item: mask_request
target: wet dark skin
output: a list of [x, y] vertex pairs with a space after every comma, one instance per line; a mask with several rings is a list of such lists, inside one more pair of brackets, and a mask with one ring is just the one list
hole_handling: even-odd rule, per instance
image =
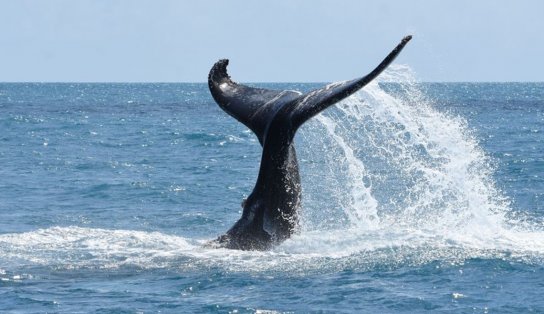
[[257, 181], [251, 194], [242, 201], [243, 212], [241, 217], [225, 234], [210, 242], [210, 246], [244, 250], [267, 250], [287, 239], [296, 231], [298, 224], [298, 211], [301, 199], [301, 189], [299, 169], [293, 140], [296, 132], [303, 123], [332, 105], [351, 95], [369, 83], [388, 67], [412, 37], [407, 35], [372, 72], [361, 78], [339, 83], [333, 83], [305, 94], [292, 91], [285, 91], [254, 88], [235, 83], [231, 80], [226, 71], [228, 60], [219, 60], [212, 68], [209, 74], [208, 83], [212, 96], [223, 110], [248, 127], [256, 134], [263, 149]]

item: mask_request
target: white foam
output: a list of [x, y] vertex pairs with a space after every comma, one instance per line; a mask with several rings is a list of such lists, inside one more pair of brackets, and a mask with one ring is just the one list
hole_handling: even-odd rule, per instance
[[435, 261], [447, 263], [461, 263], [468, 258], [509, 258], [530, 262], [541, 262], [544, 251], [540, 238], [543, 234], [529, 233], [514, 233], [490, 238], [470, 239], [465, 236], [440, 235], [433, 231], [413, 229], [374, 229], [370, 231], [351, 229], [324, 232], [312, 231], [297, 235], [270, 251], [257, 252], [207, 248], [203, 246], [206, 240], [198, 240], [152, 232], [96, 229], [75, 227], [55, 227], [24, 233], [0, 235], [0, 261], [6, 270], [28, 265], [40, 265], [61, 269], [112, 269], [131, 267], [146, 269], [165, 268], [183, 271], [216, 268], [231, 272], [285, 271], [297, 273], [301, 272], [335, 270], [347, 268], [361, 268], [386, 267], [401, 264], [420, 264]]

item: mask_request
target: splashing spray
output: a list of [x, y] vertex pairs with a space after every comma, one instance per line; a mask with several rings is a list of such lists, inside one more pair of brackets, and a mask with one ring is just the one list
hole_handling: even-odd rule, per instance
[[302, 157], [311, 156], [303, 165], [304, 209], [303, 218], [304, 230], [342, 230], [354, 234], [382, 229], [403, 232], [424, 232], [453, 241], [469, 242], [477, 246], [476, 241], [485, 246], [499, 235], [507, 237], [512, 236], [513, 225], [517, 223], [506, 217], [510, 209], [509, 201], [496, 187], [492, 177], [493, 171], [491, 160], [479, 146], [464, 118], [443, 113], [433, 108], [433, 101], [425, 95], [409, 67], [396, 65], [391, 67], [374, 82], [368, 85], [360, 92], [319, 116], [302, 133]]

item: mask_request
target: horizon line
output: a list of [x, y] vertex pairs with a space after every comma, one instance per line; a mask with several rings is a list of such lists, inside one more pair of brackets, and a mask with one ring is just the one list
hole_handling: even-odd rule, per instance
[[[208, 81], [181, 81], [177, 82], [173, 81], [0, 81], [0, 84], [208, 84]], [[414, 83], [488, 83], [544, 83], [544, 80], [540, 81], [419, 81]], [[325, 84], [334, 83], [331, 81], [285, 81], [281, 82], [261, 81], [256, 81], [254, 82], [236, 82], [239, 84]], [[387, 82], [380, 82], [383, 83], [398, 83], [403, 81], [389, 81]]]

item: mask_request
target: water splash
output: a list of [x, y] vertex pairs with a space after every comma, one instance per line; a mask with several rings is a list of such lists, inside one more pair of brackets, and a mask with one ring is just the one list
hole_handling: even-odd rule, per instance
[[[304, 144], [300, 154], [309, 161], [303, 165], [303, 183], [306, 208], [303, 219], [306, 231], [329, 229], [336, 230], [338, 238], [348, 242], [372, 230], [376, 237], [399, 232], [439, 239], [443, 243], [483, 249], [532, 250], [543, 252], [542, 228], [528, 226], [510, 218], [510, 203], [495, 186], [492, 175], [493, 171], [492, 162], [480, 147], [463, 118], [442, 113], [433, 108], [433, 101], [422, 92], [412, 71], [407, 66], [394, 66], [360, 92], [319, 116], [303, 132], [301, 139]], [[340, 224], [330, 224], [327, 215], [333, 215]], [[336, 208], [323, 208], [323, 203]], [[327, 195], [328, 201], [324, 201], [323, 195]]]

